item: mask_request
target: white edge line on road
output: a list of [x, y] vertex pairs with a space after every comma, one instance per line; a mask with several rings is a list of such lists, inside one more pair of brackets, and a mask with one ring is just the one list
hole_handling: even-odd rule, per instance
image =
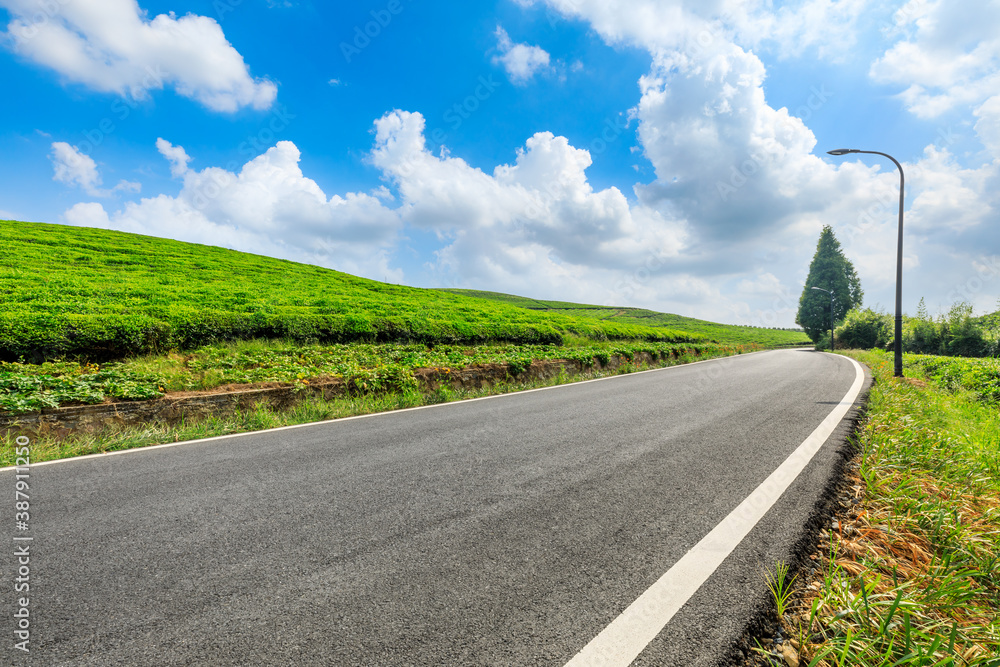
[[[450, 402], [346, 417], [330, 420], [298, 424], [257, 431], [250, 431], [200, 439], [153, 445], [42, 462], [30, 464], [32, 468], [49, 465], [64, 464], [87, 460], [130, 454], [137, 454], [169, 448], [192, 445], [227, 439], [231, 439], [332, 424], [428, 409], [441, 408], [487, 400], [497, 399], [562, 388], [650, 373], [667, 371], [716, 362], [724, 362], [766, 353], [785, 350], [777, 349], [728, 356], [654, 369], [573, 382], [565, 384]], [[15, 470], [16, 466], [0, 467], [0, 473]], [[801, 350], [811, 350], [811, 348], [793, 348], [792, 351]]]
[[856, 361], [845, 356], [856, 368], [856, 380], [841, 402], [788, 458], [733, 511], [577, 654], [565, 667], [626, 667], [631, 664], [749, 533], [808, 464], [841, 422], [858, 397], [864, 384], [864, 371]]

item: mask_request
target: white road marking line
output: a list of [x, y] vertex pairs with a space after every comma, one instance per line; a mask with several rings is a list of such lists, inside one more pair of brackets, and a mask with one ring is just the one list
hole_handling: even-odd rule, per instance
[[[329, 420], [292, 425], [257, 431], [249, 431], [193, 440], [146, 446], [41, 462], [30, 464], [33, 468], [41, 466], [72, 463], [85, 460], [148, 452], [163, 449], [209, 442], [326, 425], [422, 410], [444, 408], [481, 401], [504, 398], [538, 392], [559, 389], [639, 375], [690, 367], [695, 365], [734, 360], [781, 350], [765, 350], [756, 352], [721, 357], [654, 369], [573, 382], [565, 384], [462, 400], [444, 403], [345, 417]], [[16, 466], [0, 467], [0, 473], [13, 470]]]
[[864, 384], [864, 371], [858, 363], [848, 358], [856, 369], [856, 378], [851, 388], [837, 406], [791, 455], [733, 511], [576, 655], [565, 667], [628, 667], [750, 532], [807, 465], [834, 431], [855, 402]]

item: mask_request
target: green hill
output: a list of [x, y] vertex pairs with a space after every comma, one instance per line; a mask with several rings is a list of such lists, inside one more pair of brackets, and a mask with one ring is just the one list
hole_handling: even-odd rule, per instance
[[8, 260], [0, 270], [0, 359], [37, 361], [73, 355], [98, 361], [170, 349], [189, 349], [216, 341], [255, 338], [283, 338], [327, 342], [462, 342], [561, 343], [567, 334], [601, 341], [633, 339], [668, 342], [699, 342], [707, 338], [696, 332], [526, 309], [512, 304], [432, 290], [386, 284], [318, 267], [219, 248], [113, 231], [48, 224], [0, 221], [0, 251]]
[[677, 315], [629, 307], [612, 307], [533, 299], [495, 292], [455, 289], [448, 289], [443, 291], [466, 296], [472, 296], [518, 306], [540, 312], [567, 315], [577, 318], [589, 318], [603, 322], [656, 328], [661, 327], [701, 334], [720, 343], [733, 344], [755, 343], [769, 347], [811, 345], [809, 338], [800, 329], [796, 331], [721, 324]]

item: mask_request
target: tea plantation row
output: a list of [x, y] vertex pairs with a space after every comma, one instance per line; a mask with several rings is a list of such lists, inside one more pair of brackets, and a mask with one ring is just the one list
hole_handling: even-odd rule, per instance
[[38, 362], [70, 356], [98, 361], [175, 349], [190, 349], [217, 341], [265, 338], [332, 343], [372, 342], [560, 344], [568, 334], [594, 340], [641, 340], [673, 343], [709, 341], [706, 335], [665, 327], [611, 322], [550, 312], [537, 312], [510, 304], [432, 290], [385, 284], [310, 265], [212, 247], [107, 230], [8, 221], [0, 222], [0, 251], [8, 260], [0, 270], [0, 359]]

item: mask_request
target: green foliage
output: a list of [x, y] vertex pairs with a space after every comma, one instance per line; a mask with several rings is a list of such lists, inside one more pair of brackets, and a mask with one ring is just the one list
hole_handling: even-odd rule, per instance
[[877, 312], [869, 308], [863, 310], [853, 309], [847, 313], [843, 323], [835, 330], [835, 337], [837, 346], [842, 349], [864, 349], [885, 348], [893, 343], [893, 324], [892, 317], [886, 314]]
[[567, 334], [600, 341], [637, 339], [675, 343], [707, 340], [701, 333], [639, 323], [607, 321], [556, 312], [538, 312], [514, 305], [432, 290], [385, 284], [326, 269], [218, 248], [112, 231], [36, 223], [0, 222], [0, 250], [9, 260], [0, 269], [0, 359], [40, 362], [70, 356], [102, 361], [173, 349], [186, 350], [220, 341], [257, 338], [285, 338], [301, 342], [403, 342], [464, 344], [498, 342], [538, 345], [560, 343]]
[[775, 572], [766, 571], [766, 581], [775, 603], [777, 613], [780, 618], [785, 615], [789, 600], [794, 590], [793, 586], [797, 575], [793, 575], [790, 579], [788, 576], [789, 572], [789, 567], [787, 563], [779, 560], [776, 565]]
[[90, 366], [80, 367], [74, 364], [49, 364], [25, 367], [19, 364], [0, 363], [0, 410], [15, 413], [33, 412], [45, 408], [53, 408], [61, 405], [86, 403], [99, 403], [108, 398], [135, 400], [154, 398], [162, 395], [162, 381], [159, 377], [144, 375], [120, 369], [101, 370]]
[[917, 317], [904, 319], [903, 346], [904, 351], [920, 354], [936, 354], [973, 357], [996, 356], [1000, 353], [998, 342], [998, 331], [992, 327], [991, 315], [978, 318], [972, 317], [972, 305], [965, 302], [959, 302], [953, 305], [948, 314], [940, 317], [935, 321], [928, 315], [922, 299]]
[[918, 307], [917, 317], [904, 319], [903, 328], [903, 340], [902, 344], [904, 351], [921, 354], [934, 354], [941, 353], [945, 348], [942, 337], [942, 333], [928, 314], [924, 300], [922, 297]]
[[[969, 357], [1000, 356], [1000, 332], [991, 328], [989, 316], [978, 318], [973, 317], [971, 304], [963, 302], [955, 303], [947, 314], [934, 320], [929, 316], [923, 299], [921, 299], [916, 317], [903, 317], [902, 346], [904, 352]], [[837, 346], [842, 349], [891, 349], [894, 342], [893, 330], [894, 324], [892, 316], [875, 312], [870, 309], [862, 310], [855, 309], [848, 313], [843, 324], [836, 329]]]
[[638, 353], [647, 353], [660, 362], [686, 361], [698, 355], [721, 356], [746, 352], [747, 348], [702, 343], [697, 345], [648, 342], [592, 343], [588, 346], [522, 345], [509, 344], [473, 346], [405, 344], [392, 343], [306, 344], [285, 340], [257, 340], [210, 344], [187, 353], [144, 357], [99, 365], [71, 362], [49, 362], [39, 365], [0, 361], [0, 410], [16, 413], [34, 412], [38, 409], [113, 399], [136, 400], [154, 398], [169, 392], [216, 389], [221, 386], [263, 383], [283, 383], [301, 388], [324, 378], [343, 378], [352, 394], [404, 393], [418, 389], [414, 371], [420, 368], [457, 370], [472, 366], [506, 364], [513, 375], [521, 373], [535, 361], [564, 359], [581, 362], [584, 367], [607, 363], [613, 354], [632, 361]]
[[809, 272], [800, 300], [796, 320], [812, 341], [818, 341], [824, 332], [828, 332], [831, 325], [831, 297], [827, 292], [811, 289], [817, 287], [834, 292], [833, 307], [833, 322], [840, 322], [850, 310], [861, 306], [863, 299], [863, 291], [857, 274], [851, 262], [845, 257], [837, 240], [830, 226], [825, 226], [822, 230], [814, 257], [810, 265]]
[[809, 338], [800, 330], [719, 324], [687, 317], [636, 308], [602, 306], [553, 301], [543, 301], [501, 293], [459, 289], [447, 289], [442, 291], [505, 303], [536, 311], [571, 316], [578, 319], [590, 319], [608, 323], [616, 323], [656, 328], [663, 327], [701, 334], [717, 342], [731, 345], [757, 344], [769, 347], [800, 346], [809, 342]]
[[907, 364], [911, 364], [941, 389], [952, 391], [967, 391], [979, 400], [989, 404], [1000, 405], [1000, 359], [979, 359], [921, 355], [908, 355], [904, 358]]
[[995, 405], [968, 398], [983, 393], [984, 387], [971, 377], [966, 391], [940, 391], [943, 368], [987, 367], [995, 361], [904, 355], [906, 378], [917, 378], [927, 371], [932, 384], [893, 379], [892, 356], [883, 351], [849, 353], [870, 368], [875, 377], [864, 419], [857, 434], [861, 453], [860, 475], [864, 485], [864, 503], [850, 528], [831, 544], [819, 589], [800, 628], [800, 644], [810, 643], [801, 663], [861, 667], [937, 665], [996, 667], [1000, 662], [1000, 570], [997, 566], [1000, 552], [1000, 455], [1000, 418]]
[[946, 321], [947, 325], [945, 335], [946, 353], [951, 355], [973, 357], [984, 356], [991, 353], [982, 329], [979, 324], [972, 316], [972, 305], [962, 302], [954, 305], [949, 312]]
[[[551, 381], [513, 378], [493, 384], [486, 388], [470, 390], [452, 388], [443, 383], [432, 393], [422, 393], [416, 390], [355, 392], [329, 399], [316, 395], [304, 397], [289, 409], [270, 409], [263, 404], [228, 415], [189, 420], [173, 425], [157, 422], [133, 426], [107, 425], [97, 433], [74, 433], [65, 437], [41, 433], [32, 443], [32, 461], [39, 462], [165, 443], [233, 434], [277, 426], [300, 424], [506, 393], [559, 384], [587, 378], [583, 375], [572, 378], [563, 372]], [[659, 351], [660, 366], [742, 353], [753, 349], [703, 345], [696, 358], [694, 348], [643, 343], [642, 349], [654, 348]], [[275, 346], [274, 341], [241, 341], [229, 345], [234, 354], [260, 355]], [[0, 466], [14, 465], [16, 430], [0, 434]], [[43, 364], [46, 373], [91, 373], [94, 369], [69, 362]], [[170, 370], [162, 359], [129, 361], [137, 372], [157, 368], [169, 374]], [[26, 374], [40, 370], [40, 366], [23, 366]], [[611, 349], [606, 345], [595, 347], [596, 351]], [[479, 350], [481, 354], [496, 357], [487, 350]], [[216, 357], [222, 362], [225, 354]], [[174, 360], [184, 359], [176, 354]], [[251, 363], [247, 357], [242, 363]]]

